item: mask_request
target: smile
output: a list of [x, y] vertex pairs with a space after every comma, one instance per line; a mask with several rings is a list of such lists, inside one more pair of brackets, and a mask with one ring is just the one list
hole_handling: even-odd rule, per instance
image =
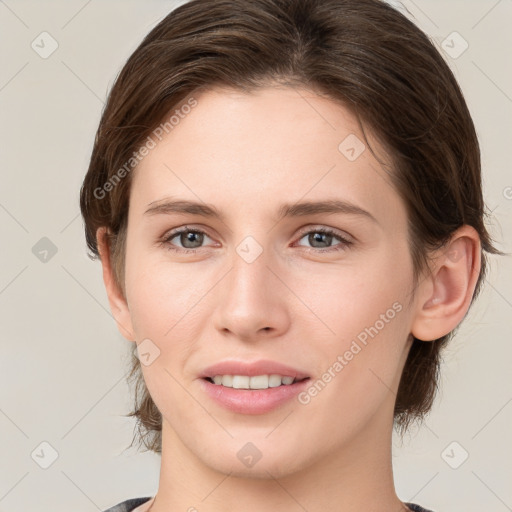
[[220, 385], [225, 387], [237, 389], [265, 389], [278, 387], [284, 385], [290, 385], [300, 380], [290, 376], [285, 376], [277, 374], [250, 376], [244, 375], [217, 375], [212, 378], [207, 378], [208, 380], [216, 385]]

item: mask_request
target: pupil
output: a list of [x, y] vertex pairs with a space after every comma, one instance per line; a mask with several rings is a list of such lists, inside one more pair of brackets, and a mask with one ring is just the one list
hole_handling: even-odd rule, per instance
[[[185, 243], [182, 242], [185, 248], [196, 248], [197, 246], [190, 247], [186, 244], [189, 242], [194, 242], [194, 237], [201, 237], [202, 235], [201, 233], [193, 232], [189, 232], [185, 234]], [[202, 239], [203, 238], [199, 238], [199, 246], [201, 245]]]
[[327, 239], [327, 241], [324, 240], [324, 244], [327, 243], [327, 245], [331, 242], [332, 238], [333, 235], [330, 235], [326, 233], [316, 233], [312, 235], [310, 235], [310, 243], [318, 241], [322, 243], [322, 237], [326, 237]]

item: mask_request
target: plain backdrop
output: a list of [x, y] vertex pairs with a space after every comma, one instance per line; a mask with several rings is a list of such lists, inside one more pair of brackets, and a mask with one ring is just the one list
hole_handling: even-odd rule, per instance
[[[0, 0], [0, 119], [0, 221], [1, 243], [0, 288], [0, 512], [53, 511], [96, 512], [130, 497], [154, 495], [158, 487], [159, 456], [129, 448], [135, 421], [122, 416], [130, 411], [131, 397], [125, 378], [131, 345], [120, 336], [112, 319], [102, 281], [100, 262], [88, 260], [79, 208], [79, 192], [106, 95], [123, 64], [145, 35], [179, 3], [160, 0], [118, 1], [30, 1]], [[434, 409], [423, 426], [412, 430], [404, 439], [394, 438], [394, 469], [398, 496], [441, 512], [512, 511], [512, 385], [512, 322], [512, 266], [510, 257], [493, 257], [483, 292], [444, 354], [443, 375]], [[512, 252], [512, 176], [510, 162], [512, 115], [512, 74], [510, 64], [512, 5], [511, 0], [403, 0], [414, 21], [429, 34], [455, 72], [473, 116], [481, 142], [485, 198], [492, 215], [490, 229], [502, 250]]]

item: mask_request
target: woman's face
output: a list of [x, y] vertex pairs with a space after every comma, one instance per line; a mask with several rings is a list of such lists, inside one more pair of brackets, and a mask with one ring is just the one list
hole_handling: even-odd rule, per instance
[[[193, 96], [198, 104], [184, 112], [133, 172], [126, 246], [126, 322], [140, 346], [143, 375], [152, 398], [163, 415], [163, 442], [173, 443], [176, 453], [190, 453], [212, 469], [261, 477], [283, 476], [336, 456], [358, 443], [377, 440], [390, 433], [396, 389], [407, 352], [414, 314], [412, 264], [408, 245], [406, 209], [386, 174], [363, 143], [363, 136], [354, 117], [342, 106], [303, 89], [267, 87], [251, 94], [218, 89]], [[208, 369], [213, 365], [230, 362], [247, 363], [263, 362], [260, 366]], [[258, 375], [278, 375], [306, 379], [293, 384]], [[199, 206], [176, 212], [173, 201], [195, 203]], [[204, 378], [219, 375], [238, 375], [230, 385], [230, 377], [216, 378], [217, 384]], [[328, 202], [333, 209], [313, 205]]]

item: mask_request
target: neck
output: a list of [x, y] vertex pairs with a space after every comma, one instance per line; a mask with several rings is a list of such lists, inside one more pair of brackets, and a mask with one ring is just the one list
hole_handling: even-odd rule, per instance
[[271, 468], [260, 465], [260, 472], [250, 477], [233, 472], [227, 473], [216, 470], [213, 464], [207, 465], [183, 444], [165, 418], [162, 427], [162, 460], [159, 489], [151, 508], [150, 512], [173, 512], [177, 511], [198, 512], [233, 512], [241, 510], [248, 512], [259, 512], [269, 510], [276, 512], [334, 510], [346, 512], [358, 512], [362, 510], [403, 512], [409, 510], [396, 496], [393, 480], [391, 452], [392, 418], [384, 418], [389, 427], [383, 429], [382, 421], [373, 421], [342, 447], [334, 447], [325, 455], [297, 470], [293, 468]]

